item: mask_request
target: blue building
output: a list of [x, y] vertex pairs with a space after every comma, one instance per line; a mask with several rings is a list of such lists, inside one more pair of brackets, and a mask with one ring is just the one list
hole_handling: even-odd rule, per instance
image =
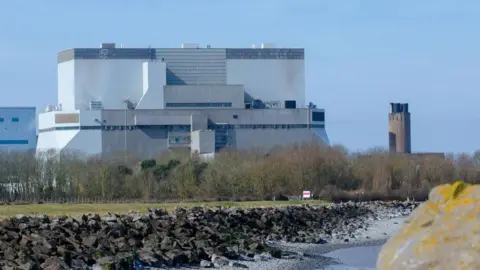
[[35, 107], [0, 107], [0, 151], [18, 151], [35, 150], [37, 142], [36, 129], [36, 111]]

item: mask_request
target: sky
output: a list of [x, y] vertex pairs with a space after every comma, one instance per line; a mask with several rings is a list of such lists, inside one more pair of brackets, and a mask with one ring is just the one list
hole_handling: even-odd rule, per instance
[[98, 47], [101, 42], [114, 42], [123, 44], [127, 47], [179, 47], [181, 43], [192, 42], [215, 47], [249, 47], [253, 44], [272, 42], [282, 47], [305, 47], [306, 86], [307, 100], [326, 110], [326, 129], [332, 144], [341, 144], [353, 151], [388, 146], [388, 111], [390, 102], [408, 102], [412, 120], [412, 152], [472, 152], [480, 148], [480, 116], [478, 112], [480, 97], [480, 0], [408, 0], [396, 1], [374, 0], [252, 0], [233, 1], [208, 0], [147, 0], [137, 1], [115, 0], [43, 0], [3, 0], [0, 12], [0, 106], [36, 106], [41, 113], [47, 104], [55, 104], [57, 100], [56, 54], [60, 51], [76, 47]]

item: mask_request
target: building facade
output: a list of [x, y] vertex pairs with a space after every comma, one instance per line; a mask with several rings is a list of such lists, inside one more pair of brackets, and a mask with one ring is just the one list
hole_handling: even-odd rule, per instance
[[[143, 48], [118, 48], [113, 44], [104, 44], [99, 48], [72, 49], [58, 53], [58, 105], [49, 107], [46, 112], [39, 115], [39, 135], [37, 151], [50, 149], [82, 151], [88, 154], [106, 154], [124, 151], [143, 157], [149, 157], [173, 148], [192, 148], [192, 144], [210, 146], [209, 142], [192, 141], [192, 132], [203, 130], [214, 131], [215, 151], [226, 147], [241, 148], [261, 147], [266, 149], [279, 145], [316, 141], [328, 144], [328, 137], [325, 130], [325, 110], [305, 107], [305, 86], [304, 49], [279, 49], [272, 46], [259, 48], [231, 49], [202, 48], [194, 44], [184, 45], [180, 48], [161, 49]], [[197, 133], [194, 138], [213, 138], [207, 133]]]
[[35, 107], [0, 107], [0, 151], [4, 151], [8, 152], [13, 151], [22, 151], [35, 150], [37, 144], [36, 127], [36, 111]]
[[411, 153], [411, 136], [410, 113], [408, 110], [408, 103], [390, 103], [389, 124], [389, 151], [396, 153]]

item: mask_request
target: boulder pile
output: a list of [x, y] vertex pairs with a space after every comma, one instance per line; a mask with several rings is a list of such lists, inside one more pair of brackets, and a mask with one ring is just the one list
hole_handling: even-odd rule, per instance
[[378, 212], [386, 216], [410, 212], [418, 204], [405, 202], [391, 202], [387, 203], [348, 203], [314, 206], [298, 206], [243, 209], [235, 208], [209, 208], [197, 207], [186, 209], [180, 208], [169, 213], [159, 209], [149, 209], [145, 215], [133, 214], [112, 214], [103, 216], [87, 214], [77, 219], [65, 216], [51, 218], [47, 216], [18, 216], [0, 221], [0, 269], [89, 269], [93, 264], [112, 269], [131, 269], [135, 262], [154, 267], [193, 264], [208, 267], [230, 265], [241, 267], [241, 263], [233, 262], [229, 260], [255, 260], [267, 255], [278, 258], [282, 257], [282, 250], [269, 247], [268, 242], [281, 240], [295, 242], [322, 243], [354, 237], [355, 230], [367, 226], [366, 220], [378, 218]]

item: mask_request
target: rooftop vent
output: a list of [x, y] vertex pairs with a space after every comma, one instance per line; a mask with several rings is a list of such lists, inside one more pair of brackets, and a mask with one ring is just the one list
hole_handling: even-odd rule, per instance
[[115, 47], [115, 43], [101, 43], [101, 48], [104, 49], [114, 49]]
[[101, 110], [102, 108], [102, 102], [100, 101], [91, 101], [90, 104], [90, 110]]
[[201, 46], [197, 43], [182, 43], [181, 48], [188, 49], [197, 49]]
[[275, 44], [273, 43], [262, 43], [261, 47], [262, 49], [271, 48], [276, 48]]

